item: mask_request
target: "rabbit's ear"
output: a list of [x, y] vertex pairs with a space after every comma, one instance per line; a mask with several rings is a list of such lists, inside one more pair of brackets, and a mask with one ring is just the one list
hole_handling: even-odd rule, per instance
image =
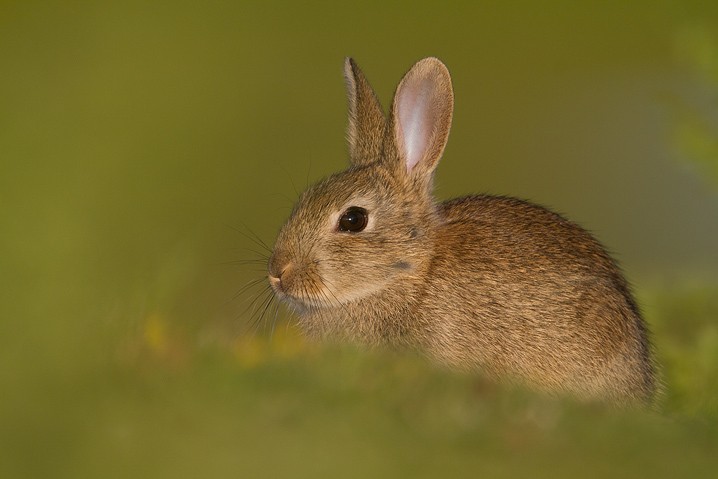
[[446, 145], [451, 125], [453, 109], [453, 93], [450, 75], [444, 64], [436, 58], [425, 58], [414, 65], [401, 81], [396, 91], [392, 108], [391, 127], [389, 134], [393, 134], [393, 140], [397, 155], [402, 162], [403, 170], [411, 177], [424, 182], [429, 182]]
[[374, 92], [356, 63], [350, 58], [346, 58], [344, 70], [349, 107], [349, 119], [347, 131], [347, 136], [351, 163], [355, 165], [367, 164], [377, 160], [381, 151], [386, 121], [380, 104]]

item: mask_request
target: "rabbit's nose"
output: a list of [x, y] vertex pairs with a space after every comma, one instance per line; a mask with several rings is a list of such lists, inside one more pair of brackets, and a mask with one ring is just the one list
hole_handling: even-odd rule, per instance
[[277, 292], [283, 292], [284, 290], [284, 286], [285, 286], [282, 281], [282, 273], [278, 273], [276, 276], [271, 273], [268, 276], [269, 282], [271, 287]]
[[293, 268], [292, 264], [290, 262], [284, 266], [280, 268], [278, 273], [274, 273], [271, 269], [268, 275], [270, 285], [277, 291], [284, 291], [286, 286], [286, 280], [289, 273]]
[[270, 284], [274, 289], [280, 290], [282, 289], [281, 284], [281, 277], [277, 277], [273, 276], [270, 274], [268, 276]]

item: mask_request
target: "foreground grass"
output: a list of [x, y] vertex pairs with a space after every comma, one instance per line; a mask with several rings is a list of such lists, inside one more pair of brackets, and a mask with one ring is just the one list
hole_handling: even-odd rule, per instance
[[71, 361], [54, 365], [44, 362], [10, 365], [0, 411], [0, 477], [477, 477], [713, 477], [718, 464], [718, 408], [716, 400], [718, 377], [718, 300], [714, 290], [698, 289], [672, 296], [656, 295], [645, 298], [664, 368], [667, 391], [656, 411], [618, 410], [595, 404], [582, 404], [497, 386], [479, 378], [439, 370], [416, 357], [309, 346], [289, 328], [277, 328], [273, 336], [243, 336], [235, 342], [211, 342], [198, 346], [177, 334], [158, 316], [149, 317], [137, 334], [120, 342], [96, 337], [105, 347], [78, 352]]

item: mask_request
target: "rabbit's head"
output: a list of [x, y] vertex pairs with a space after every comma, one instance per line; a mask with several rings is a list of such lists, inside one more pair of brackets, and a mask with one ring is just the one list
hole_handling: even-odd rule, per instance
[[436, 58], [426, 58], [413, 66], [399, 84], [387, 120], [374, 93], [356, 64], [350, 58], [345, 61], [345, 74], [349, 103], [348, 139], [351, 164], [347, 170], [333, 175], [306, 190], [300, 197], [289, 219], [280, 231], [269, 265], [269, 280], [278, 296], [300, 310], [338, 307], [390, 288], [400, 292], [403, 283], [419, 281], [432, 256], [435, 225], [438, 219], [432, 193], [432, 177], [448, 138], [453, 107], [453, 95], [449, 73], [444, 65]]

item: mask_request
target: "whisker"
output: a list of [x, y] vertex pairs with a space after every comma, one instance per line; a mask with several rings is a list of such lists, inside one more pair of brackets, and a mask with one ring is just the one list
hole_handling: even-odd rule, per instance
[[284, 165], [280, 163], [279, 165], [287, 176], [290, 182], [295, 193], [297, 198], [301, 195], [300, 194], [297, 189], [295, 184], [293, 181], [292, 177], [289, 172]]
[[236, 292], [232, 298], [227, 301], [228, 302], [233, 301], [253, 287], [257, 286], [266, 280], [266, 277], [261, 277], [250, 281], [244, 285]]
[[284, 210], [289, 209], [291, 210], [296, 201], [296, 198], [293, 199], [286, 195], [282, 193], [277, 193], [272, 196], [279, 197], [289, 202], [291, 204], [288, 206], [283, 206], [278, 208], [273, 211], [276, 211], [280, 209]]
[[[220, 266], [253, 264], [262, 265], [267, 265], [270, 258], [268, 254], [249, 248], [239, 248], [235, 250], [242, 253], [241, 258], [217, 262], [214, 264]], [[251, 257], [247, 257], [246, 253], [252, 253]]]
[[246, 324], [249, 329], [254, 336], [258, 332], [262, 317], [259, 312], [262, 311], [266, 303], [272, 300], [273, 296], [272, 294], [267, 295], [268, 291], [266, 290], [258, 296], [258, 300], [255, 304], [250, 314], [249, 319]]
[[245, 265], [254, 264], [265, 265], [266, 261], [263, 259], [247, 259], [245, 260], [234, 260], [226, 261], [218, 263], [218, 264], [223, 265]]
[[323, 300], [327, 303], [331, 305], [332, 303], [332, 299], [328, 296], [327, 295], [326, 290], [328, 289], [322, 278], [318, 276], [319, 281], [323, 287], [324, 288], [320, 289], [318, 294], [320, 294]]
[[277, 321], [279, 308], [279, 303], [275, 301], [274, 305], [274, 309], [273, 318], [271, 322], [272, 324], [270, 338], [273, 339]]
[[289, 332], [289, 328], [292, 322], [292, 317], [290, 316], [287, 320], [285, 326], [285, 333], [287, 333]]
[[251, 241], [256, 245], [265, 250], [271, 255], [272, 251], [270, 247], [255, 233], [245, 224], [241, 222], [242, 226], [250, 233], [246, 233], [238, 228], [228, 224], [225, 224], [225, 226], [233, 230], [247, 239]]
[[246, 224], [242, 223], [243, 225], [255, 239], [257, 243], [257, 244], [261, 245], [267, 251], [271, 254], [272, 250], [258, 234], [249, 228]]
[[[330, 293], [334, 299], [336, 303], [336, 305], [342, 308], [345, 308], [345, 305], [341, 303], [332, 290], [331, 287], [335, 287], [328, 279], [324, 278], [320, 275], [317, 275], [320, 281], [326, 290], [326, 291]], [[319, 265], [321, 263], [317, 260], [315, 260], [315, 264]]]
[[309, 188], [309, 181], [312, 163], [312, 156], [310, 155], [308, 159], [309, 159], [309, 164], [306, 177], [306, 182], [305, 189], [308, 188]]
[[264, 260], [267, 261], [269, 260], [270, 256], [265, 253], [257, 251], [257, 250], [250, 248], [244, 248], [244, 251], [247, 251], [253, 253], [258, 256], [259, 256], [259, 258]]
[[252, 272], [258, 272], [265, 273], [268, 261], [269, 261], [269, 255], [263, 252], [250, 248], [239, 248], [236, 250], [249, 251], [254, 257], [246, 258], [248, 257], [224, 261], [219, 261], [213, 264], [217, 266], [238, 266], [242, 267], [251, 265], [261, 267], [258, 269], [253, 269]]
[[271, 288], [267, 284], [266, 288], [259, 292], [244, 310], [240, 314], [240, 316], [244, 316], [247, 312], [251, 310], [250, 317], [253, 317], [258, 305], [263, 303], [266, 297], [267, 293], [272, 294]]
[[258, 310], [262, 312], [257, 315], [255, 320], [256, 324], [264, 324], [266, 329], [266, 323], [264, 320], [264, 318], [268, 309], [274, 300], [275, 298], [272, 293], [262, 304]]

